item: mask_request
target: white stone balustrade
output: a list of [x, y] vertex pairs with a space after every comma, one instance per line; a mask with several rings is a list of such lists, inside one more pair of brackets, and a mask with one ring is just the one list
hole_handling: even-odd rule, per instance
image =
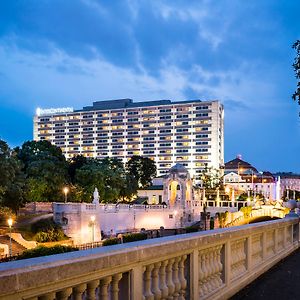
[[227, 299], [248, 284], [283, 258], [299, 247], [299, 218], [285, 218], [285, 219], [205, 232], [193, 233], [100, 248], [31, 259], [0, 264], [0, 300], [35, 299], [59, 300], [106, 299], [118, 300], [195, 299]]

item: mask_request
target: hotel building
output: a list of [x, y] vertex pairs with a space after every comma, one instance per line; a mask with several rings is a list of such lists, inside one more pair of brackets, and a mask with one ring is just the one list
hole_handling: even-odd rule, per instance
[[158, 176], [166, 173], [170, 167], [179, 162], [185, 166], [193, 177], [197, 176], [206, 166], [217, 168], [224, 165], [224, 116], [223, 105], [218, 101], [202, 101], [198, 100], [174, 102], [166, 100], [143, 102], [134, 102], [130, 99], [119, 99], [121, 100], [101, 101], [94, 102], [92, 106], [83, 107], [83, 109], [75, 110], [71, 108], [51, 109], [38, 109], [34, 118], [34, 141], [47, 140], [60, 147], [67, 158], [81, 154], [87, 157], [102, 158], [107, 156], [119, 158], [126, 162], [132, 155], [141, 155], [152, 159], [157, 163]]

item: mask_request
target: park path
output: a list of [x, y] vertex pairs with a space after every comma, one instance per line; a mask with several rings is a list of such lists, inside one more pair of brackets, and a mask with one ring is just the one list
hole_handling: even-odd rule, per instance
[[293, 300], [300, 299], [299, 285], [300, 281], [300, 248], [293, 253], [289, 256], [280, 262], [267, 272], [262, 275], [253, 282], [229, 300], [258, 300], [262, 299], [267, 300]]

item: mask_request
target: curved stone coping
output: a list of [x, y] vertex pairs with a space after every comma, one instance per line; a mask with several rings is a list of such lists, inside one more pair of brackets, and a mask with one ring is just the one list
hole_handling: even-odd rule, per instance
[[73, 252], [4, 263], [0, 264], [0, 295], [10, 294], [28, 289], [32, 289], [69, 280], [78, 280], [84, 276], [101, 273], [121, 268], [128, 271], [135, 265], [140, 264], [146, 264], [150, 262], [182, 253], [190, 253], [195, 249], [202, 249], [215, 244], [220, 244], [249, 235], [299, 223], [299, 218], [286, 218], [286, 219], [264, 222], [257, 224], [252, 224], [203, 232], [198, 232], [129, 243]]

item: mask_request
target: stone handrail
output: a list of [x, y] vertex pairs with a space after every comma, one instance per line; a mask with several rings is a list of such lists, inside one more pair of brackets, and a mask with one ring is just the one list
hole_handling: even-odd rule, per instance
[[28, 241], [24, 239], [20, 233], [11, 233], [11, 238], [18, 243], [27, 249], [32, 249], [36, 247], [37, 246], [37, 242], [35, 241]]
[[164, 299], [227, 299], [267, 270], [283, 258], [299, 247], [299, 218], [285, 218], [285, 219], [210, 231], [167, 237], [81, 251], [0, 264], [0, 300], [33, 299], [68, 299], [71, 294], [73, 299], [131, 299], [135, 300]]

